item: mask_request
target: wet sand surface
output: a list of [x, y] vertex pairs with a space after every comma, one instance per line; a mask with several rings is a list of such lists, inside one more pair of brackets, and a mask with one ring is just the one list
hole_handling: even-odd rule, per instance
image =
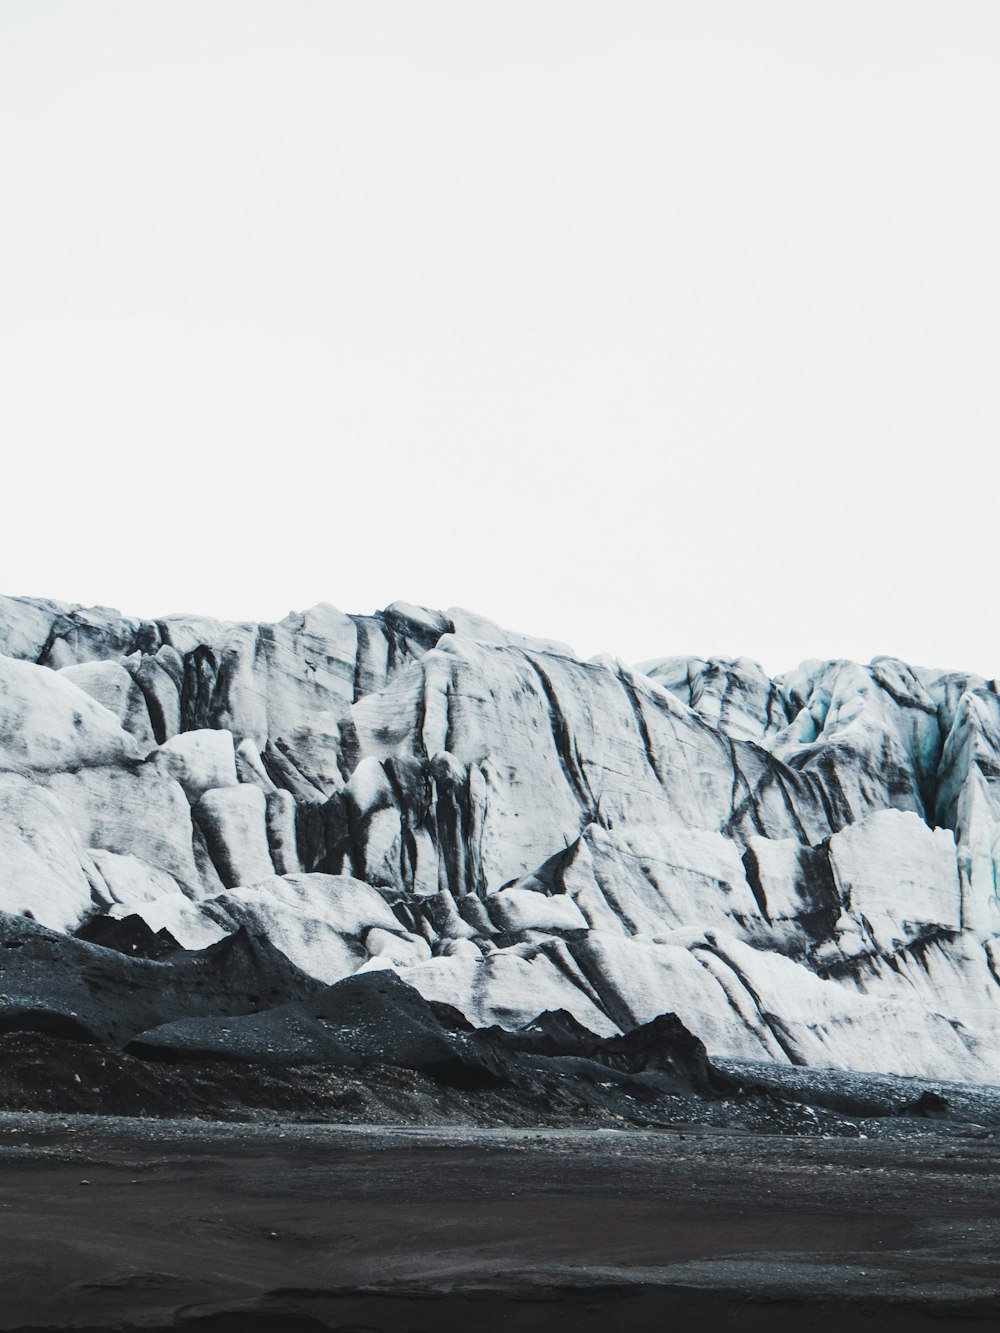
[[697, 1127], [666, 1131], [406, 1129], [138, 1120], [11, 1113], [0, 1116], [0, 1330], [193, 1326], [207, 1330], [422, 1330], [663, 1329], [665, 1318], [687, 1319], [694, 1328], [872, 1328], [876, 1316], [891, 1328], [996, 1328], [1000, 1322], [1000, 1139], [991, 1131], [938, 1131], [875, 1139], [740, 1135]]

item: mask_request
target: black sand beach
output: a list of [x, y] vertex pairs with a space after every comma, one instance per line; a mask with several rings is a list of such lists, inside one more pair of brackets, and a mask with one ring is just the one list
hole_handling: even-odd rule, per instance
[[662, 1329], [675, 1319], [682, 1328], [850, 1329], [995, 1328], [1000, 1317], [1000, 1140], [993, 1130], [936, 1126], [875, 1138], [736, 1134], [700, 1125], [663, 1131], [348, 1127], [286, 1123], [245, 1124], [7, 1113], [0, 1117], [0, 1327], [4, 1330], [166, 1328], [243, 1331], [422, 1330]]

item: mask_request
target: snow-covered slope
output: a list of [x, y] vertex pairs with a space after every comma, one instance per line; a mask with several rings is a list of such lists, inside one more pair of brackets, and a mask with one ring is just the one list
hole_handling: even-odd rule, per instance
[[567, 646], [508, 633], [465, 611], [438, 613], [398, 603], [373, 617], [347, 616], [325, 605], [273, 625], [230, 624], [186, 616], [148, 622], [32, 599], [0, 598], [0, 909], [70, 934], [101, 916], [135, 916], [197, 949], [248, 925], [314, 978], [329, 982], [362, 969], [392, 967], [427, 998], [453, 1004], [475, 1023], [519, 1027], [543, 1010], [565, 1009], [597, 1034], [610, 1035], [672, 1010], [718, 1055], [967, 1079], [1000, 1079], [1000, 702], [993, 682], [877, 659], [870, 665], [814, 661], [772, 681], [752, 661], [665, 658], [635, 670], [609, 658], [579, 661]]

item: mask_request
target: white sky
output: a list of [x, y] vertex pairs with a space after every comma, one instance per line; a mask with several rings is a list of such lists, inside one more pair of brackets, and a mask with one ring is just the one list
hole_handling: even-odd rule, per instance
[[0, 588], [154, 614], [183, 610], [269, 620], [321, 600], [363, 612], [397, 599], [473, 608], [505, 624], [632, 660], [676, 652], [750, 654], [776, 672], [806, 657], [895, 655], [1000, 674], [997, 586], [1000, 360], [1000, 4], [970, 0], [680, 0], [456, 0], [0, 0], [0, 431], [4, 450]]

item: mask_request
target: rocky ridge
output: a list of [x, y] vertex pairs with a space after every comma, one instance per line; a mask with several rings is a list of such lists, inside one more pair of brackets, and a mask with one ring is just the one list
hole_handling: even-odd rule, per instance
[[[347, 616], [325, 605], [273, 625], [231, 624], [187, 616], [144, 622], [36, 599], [0, 598], [0, 911], [85, 947], [156, 957], [242, 939], [233, 958], [243, 984], [268, 949], [286, 1006], [346, 977], [390, 968], [433, 1005], [450, 1006], [470, 1027], [522, 1031], [543, 1011], [563, 1011], [594, 1036], [609, 1040], [671, 1012], [718, 1057], [977, 1081], [1000, 1079], [1000, 911], [996, 879], [1000, 828], [1000, 700], [993, 682], [877, 658], [871, 665], [814, 661], [771, 681], [749, 660], [667, 658], [632, 669], [606, 656], [581, 662], [567, 646], [509, 633], [467, 612], [436, 613], [398, 603], [371, 617]], [[33, 1007], [3, 952], [0, 1028], [23, 1025], [25, 1013], [60, 1010], [51, 996]], [[165, 1042], [151, 1009], [143, 1040]], [[185, 1025], [220, 1017], [190, 1010]]]

